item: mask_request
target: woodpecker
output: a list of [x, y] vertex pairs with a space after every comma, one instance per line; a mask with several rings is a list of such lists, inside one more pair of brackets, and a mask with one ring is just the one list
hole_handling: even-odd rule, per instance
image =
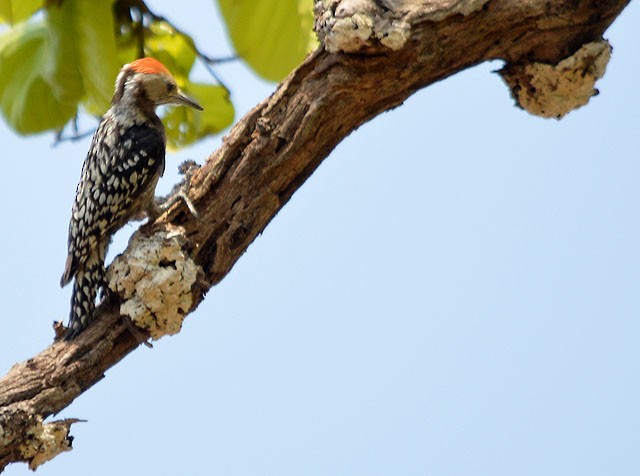
[[152, 58], [142, 58], [124, 66], [117, 76], [111, 107], [102, 118], [93, 138], [82, 168], [81, 178], [77, 186], [69, 227], [68, 256], [60, 284], [62, 288], [75, 278], [71, 301], [69, 324], [66, 338], [70, 340], [84, 330], [93, 317], [98, 292], [106, 285], [105, 257], [112, 235], [128, 222], [145, 218], [154, 219], [162, 212], [155, 202], [155, 188], [159, 178], [164, 173], [166, 140], [163, 124], [155, 111], [157, 106], [165, 104], [182, 105], [202, 111], [201, 106], [180, 91], [173, 76], [163, 64]]

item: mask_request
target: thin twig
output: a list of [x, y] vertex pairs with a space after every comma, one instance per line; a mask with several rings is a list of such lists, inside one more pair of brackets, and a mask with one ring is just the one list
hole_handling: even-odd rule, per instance
[[85, 138], [92, 136], [95, 132], [95, 128], [78, 134], [77, 127], [76, 126], [75, 131], [72, 135], [68, 136], [63, 135], [65, 129], [61, 129], [55, 136], [54, 143], [53, 141], [52, 147], [56, 147], [58, 145], [63, 142], [76, 142]]

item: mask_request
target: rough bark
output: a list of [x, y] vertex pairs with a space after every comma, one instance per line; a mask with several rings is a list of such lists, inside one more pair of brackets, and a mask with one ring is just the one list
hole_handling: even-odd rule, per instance
[[[69, 428], [73, 421], [43, 422], [69, 405], [76, 397], [103, 378], [104, 372], [141, 344], [120, 314], [128, 316], [147, 334], [156, 338], [179, 331], [183, 317], [197, 307], [210, 287], [221, 281], [255, 238], [338, 143], [359, 126], [384, 111], [398, 106], [415, 91], [483, 61], [502, 58], [506, 63], [504, 74], [515, 95], [523, 88], [534, 94], [528, 66], [541, 64], [556, 65], [588, 43], [601, 41], [603, 33], [630, 0], [577, 1], [573, 0], [324, 0], [316, 2], [316, 29], [323, 45], [284, 80], [275, 93], [248, 113], [225, 138], [222, 145], [191, 178], [187, 192], [199, 213], [196, 219], [182, 203], [135, 234], [124, 254], [111, 266], [110, 297], [97, 308], [99, 319], [73, 342], [58, 341], [28, 361], [15, 365], [0, 382], [0, 471], [10, 462], [25, 461], [33, 468], [71, 447]], [[590, 66], [581, 65], [581, 77], [590, 75]]]

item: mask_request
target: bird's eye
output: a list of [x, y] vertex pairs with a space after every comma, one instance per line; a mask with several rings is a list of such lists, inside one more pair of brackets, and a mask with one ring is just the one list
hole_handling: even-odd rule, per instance
[[170, 93], [174, 92], [176, 90], [176, 86], [174, 83], [168, 82], [167, 83], [167, 92]]

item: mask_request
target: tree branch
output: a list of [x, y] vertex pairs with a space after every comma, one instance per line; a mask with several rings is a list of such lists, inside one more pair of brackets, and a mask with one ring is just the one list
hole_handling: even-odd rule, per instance
[[[47, 423], [43, 420], [67, 407], [76, 397], [103, 378], [105, 372], [139, 345], [120, 315], [128, 316], [154, 338], [179, 331], [184, 316], [195, 309], [211, 287], [221, 281], [256, 237], [339, 142], [359, 126], [384, 111], [396, 107], [417, 90], [481, 62], [494, 59], [506, 60], [506, 76], [516, 98], [524, 88], [535, 96], [528, 67], [542, 63], [556, 65], [588, 43], [599, 42], [604, 31], [627, 4], [629, 0], [603, 0], [596, 2], [532, 0], [324, 0], [316, 2], [316, 29], [323, 45], [286, 78], [274, 94], [248, 113], [225, 138], [222, 145], [191, 178], [187, 193], [199, 213], [196, 219], [183, 204], [177, 204], [154, 223], [138, 230], [124, 253], [110, 267], [110, 294], [97, 310], [99, 318], [73, 342], [57, 341], [32, 359], [14, 366], [0, 382], [0, 471], [10, 462], [25, 461], [33, 468], [62, 451], [70, 449], [69, 420]], [[604, 69], [601, 49], [598, 57], [576, 66], [564, 61], [562, 68], [582, 68], [579, 77], [597, 78]]]

